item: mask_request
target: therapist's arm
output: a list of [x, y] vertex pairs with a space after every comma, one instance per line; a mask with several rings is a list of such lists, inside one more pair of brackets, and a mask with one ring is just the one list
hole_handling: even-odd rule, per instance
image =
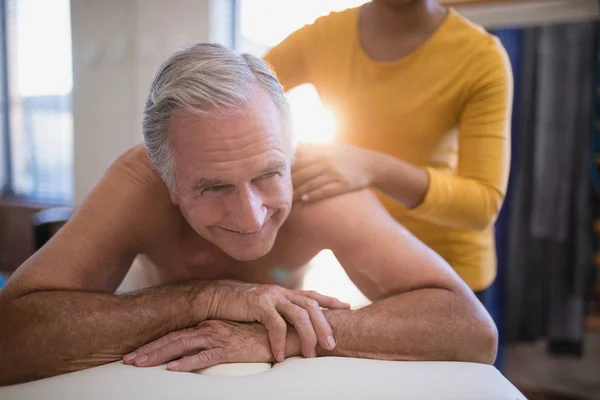
[[410, 215], [437, 225], [467, 230], [482, 230], [487, 228], [495, 221], [505, 196], [510, 164], [510, 128], [512, 96], [512, 79], [510, 63], [501, 45], [491, 40], [489, 47], [484, 50], [466, 73], [469, 79], [461, 93], [455, 100], [456, 113], [458, 118], [458, 163], [456, 171], [449, 172], [430, 167], [421, 167], [412, 165], [391, 155], [342, 143], [327, 145], [305, 145], [297, 151], [293, 174], [295, 199], [311, 202], [367, 187], [375, 187], [407, 208]]
[[465, 99], [456, 99], [461, 104], [458, 125], [458, 162], [456, 174], [449, 174], [431, 167], [419, 168], [390, 156], [370, 151], [369, 162], [369, 175], [373, 177], [371, 184], [409, 208], [411, 215], [438, 225], [461, 229], [481, 230], [490, 226], [496, 219], [505, 197], [510, 165], [510, 124], [512, 111], [513, 81], [510, 62], [501, 44], [495, 41], [480, 56], [472, 67], [472, 85], [465, 88]]
[[493, 363], [497, 348], [497, 330], [490, 316], [468, 287], [445, 261], [394, 220], [371, 192], [364, 190], [311, 204], [305, 205], [302, 224], [324, 248], [331, 248], [350, 278], [364, 294], [374, 303], [358, 310], [330, 310], [324, 312], [333, 329], [337, 347], [332, 352], [320, 348], [317, 354], [392, 360], [445, 360]]
[[314, 76], [313, 71], [319, 70], [322, 60], [331, 55], [331, 48], [336, 43], [331, 34], [337, 23], [328, 17], [320, 17], [315, 22], [306, 25], [292, 33], [282, 41], [268, 51], [263, 58], [272, 68], [285, 91], [290, 90], [305, 83], [312, 83]]

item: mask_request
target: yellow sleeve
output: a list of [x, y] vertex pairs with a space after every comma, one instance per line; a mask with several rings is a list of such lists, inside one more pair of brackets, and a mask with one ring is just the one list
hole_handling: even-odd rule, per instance
[[482, 230], [495, 222], [505, 197], [510, 165], [510, 128], [513, 94], [513, 80], [511, 66], [506, 52], [499, 41], [495, 40], [493, 51], [487, 51], [478, 58], [475, 68], [471, 72], [477, 77], [467, 92], [465, 104], [459, 117], [459, 145], [457, 174], [453, 175], [428, 167], [429, 187], [425, 198], [421, 204], [411, 211], [412, 215], [445, 226], [461, 229]]
[[311, 79], [310, 74], [310, 66], [318, 60], [314, 60], [315, 47], [318, 42], [319, 29], [323, 22], [324, 18], [322, 17], [312, 24], [306, 25], [291, 34], [280, 43], [274, 47], [270, 49], [263, 59], [270, 64], [285, 91], [289, 90], [304, 83], [310, 83]]

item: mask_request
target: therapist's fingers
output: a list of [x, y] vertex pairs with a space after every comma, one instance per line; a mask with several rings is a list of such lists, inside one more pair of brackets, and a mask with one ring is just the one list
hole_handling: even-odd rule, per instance
[[317, 202], [329, 198], [341, 195], [349, 192], [353, 190], [346, 185], [336, 182], [326, 184], [321, 187], [303, 195], [301, 200], [308, 203]]
[[170, 362], [167, 366], [168, 369], [173, 371], [188, 372], [210, 367], [216, 365], [227, 362], [225, 350], [221, 348], [215, 348], [208, 350], [202, 351], [196, 354], [188, 356], [178, 360]]
[[296, 172], [305, 168], [311, 165], [313, 165], [319, 162], [320, 158], [313, 156], [308, 156], [296, 150], [295, 156], [291, 168], [292, 173]]
[[327, 171], [327, 164], [323, 162], [319, 162], [310, 164], [296, 170], [292, 169], [292, 182], [295, 189], [318, 177], [324, 175]]
[[328, 174], [324, 174], [314, 178], [300, 186], [294, 188], [294, 201], [300, 201], [300, 200], [305, 202], [310, 201], [308, 195], [312, 193], [326, 185], [329, 185], [336, 182], [336, 178]]
[[325, 156], [328, 145], [323, 143], [299, 143], [296, 148], [294, 161], [299, 165], [307, 163], [313, 163], [321, 159]]
[[307, 203], [311, 203], [340, 195], [355, 190], [345, 183], [333, 179], [327, 180], [314, 179], [316, 180], [307, 183], [305, 188], [299, 189], [300, 201]]

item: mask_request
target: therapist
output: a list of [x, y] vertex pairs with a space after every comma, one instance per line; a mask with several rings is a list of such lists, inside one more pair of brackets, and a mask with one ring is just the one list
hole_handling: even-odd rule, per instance
[[367, 187], [375, 188], [383, 204], [396, 219], [449, 262], [482, 301], [496, 274], [496, 257], [493, 226], [505, 196], [509, 171], [510, 145], [509, 123], [511, 116], [513, 83], [509, 60], [498, 39], [435, 0], [375, 0], [360, 7], [332, 13], [293, 33], [265, 55], [286, 90], [304, 83], [314, 84], [325, 107], [332, 111], [338, 122], [338, 135], [335, 143], [300, 146], [293, 172], [296, 201], [312, 202]]

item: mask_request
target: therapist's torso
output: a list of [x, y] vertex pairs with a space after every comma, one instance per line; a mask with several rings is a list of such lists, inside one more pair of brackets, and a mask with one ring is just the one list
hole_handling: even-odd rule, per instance
[[[361, 47], [358, 34], [359, 7], [324, 17], [296, 32], [281, 45], [269, 52], [265, 58], [273, 67], [286, 91], [302, 83], [310, 83], [315, 86], [324, 105], [335, 115], [338, 122], [338, 139], [359, 146], [387, 153], [420, 167], [428, 166], [450, 174], [456, 174], [459, 158], [459, 125], [461, 114], [474, 79], [482, 73], [473, 69], [486, 64], [480, 59], [489, 56], [491, 48], [498, 47], [497, 39], [451, 10], [442, 24], [424, 44], [404, 58], [391, 62], [378, 62], [371, 60]], [[471, 288], [481, 291], [494, 281], [496, 270], [496, 259], [493, 226], [480, 231], [474, 231], [440, 226], [412, 216], [400, 203], [379, 193], [380, 200], [394, 217], [450, 263]], [[287, 56], [302, 53], [302, 58]]]

